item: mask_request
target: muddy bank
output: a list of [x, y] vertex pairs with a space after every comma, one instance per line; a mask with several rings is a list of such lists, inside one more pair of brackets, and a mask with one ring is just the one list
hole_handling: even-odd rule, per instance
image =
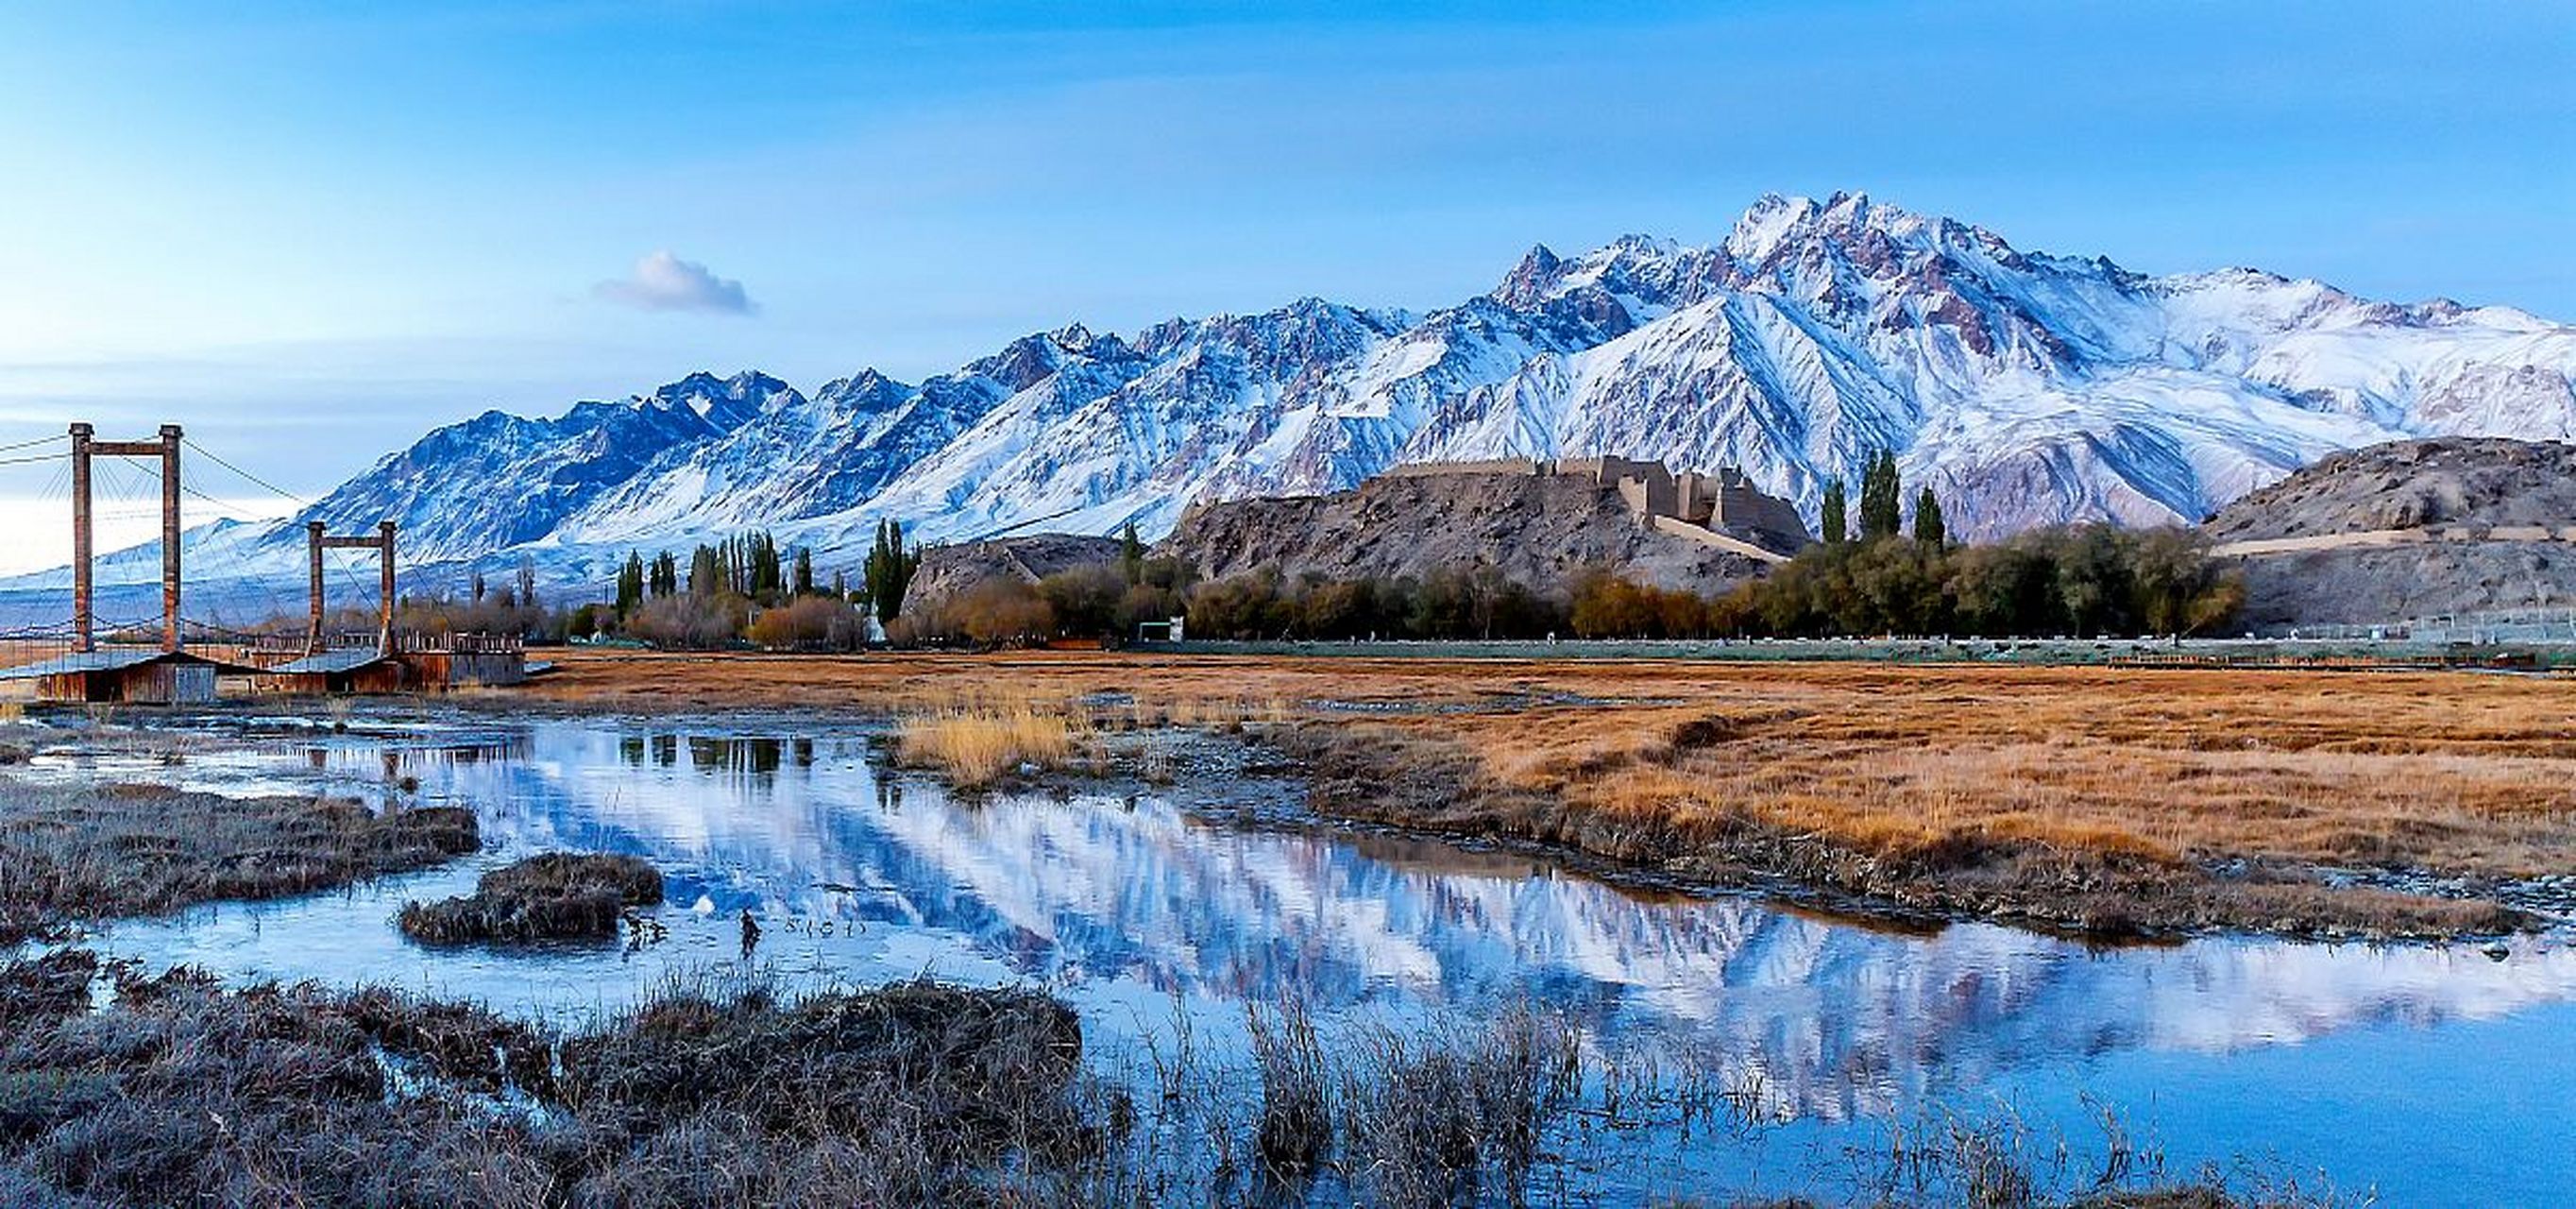
[[1309, 804], [1319, 815], [1471, 839], [1505, 839], [1570, 850], [1682, 882], [1721, 887], [1790, 888], [1863, 913], [1944, 919], [1976, 918], [2114, 940], [2232, 929], [2308, 938], [2439, 940], [2495, 935], [2535, 927], [2536, 917], [2484, 898], [2401, 893], [2286, 862], [2236, 861], [2223, 866], [2167, 859], [2117, 846], [2081, 847], [2006, 836], [1947, 835], [1937, 843], [1872, 846], [1810, 830], [1794, 830], [1735, 811], [1681, 820], [1668, 813], [1586, 809], [1557, 794], [1502, 782], [1471, 747], [1411, 728], [1308, 723], [1264, 729], [1259, 739], [1307, 773]]

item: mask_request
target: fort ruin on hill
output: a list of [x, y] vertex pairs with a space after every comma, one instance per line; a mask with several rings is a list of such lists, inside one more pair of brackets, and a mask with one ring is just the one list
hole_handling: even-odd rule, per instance
[[1421, 462], [1390, 467], [1380, 477], [1414, 478], [1461, 475], [1524, 475], [1587, 479], [1602, 488], [1614, 490], [1641, 526], [1775, 563], [1813, 541], [1793, 504], [1760, 491], [1743, 473], [1729, 466], [1713, 474], [1687, 470], [1675, 473], [1659, 462], [1597, 456], [1581, 458]]

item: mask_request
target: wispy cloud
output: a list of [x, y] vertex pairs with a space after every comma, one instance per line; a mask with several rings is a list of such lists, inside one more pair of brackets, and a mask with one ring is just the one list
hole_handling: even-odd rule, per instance
[[744, 315], [756, 313], [757, 305], [748, 297], [741, 281], [716, 276], [703, 264], [681, 259], [668, 250], [658, 250], [638, 260], [628, 278], [599, 282], [593, 290], [601, 298], [648, 310], [691, 310]]

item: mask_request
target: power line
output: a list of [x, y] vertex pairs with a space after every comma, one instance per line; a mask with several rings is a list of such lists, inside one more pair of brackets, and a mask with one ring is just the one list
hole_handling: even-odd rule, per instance
[[182, 444], [248, 481], [299, 505], [310, 508], [311, 502], [237, 466], [194, 441], [183, 437]]
[[[312, 502], [238, 466], [191, 439], [182, 437], [182, 445], [248, 481], [308, 510], [316, 505]], [[344, 551], [334, 549], [328, 552], [328, 560], [341, 574], [353, 591], [370, 600], [377, 599], [379, 593], [363, 583], [351, 568]]]

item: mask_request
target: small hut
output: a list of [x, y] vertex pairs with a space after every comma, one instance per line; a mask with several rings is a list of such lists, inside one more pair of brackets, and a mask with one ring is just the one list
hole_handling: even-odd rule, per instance
[[262, 669], [219, 661], [183, 651], [136, 648], [69, 653], [34, 664], [0, 670], [0, 681], [36, 681], [38, 699], [50, 702], [179, 705], [212, 703], [217, 697], [217, 676], [257, 675]]

